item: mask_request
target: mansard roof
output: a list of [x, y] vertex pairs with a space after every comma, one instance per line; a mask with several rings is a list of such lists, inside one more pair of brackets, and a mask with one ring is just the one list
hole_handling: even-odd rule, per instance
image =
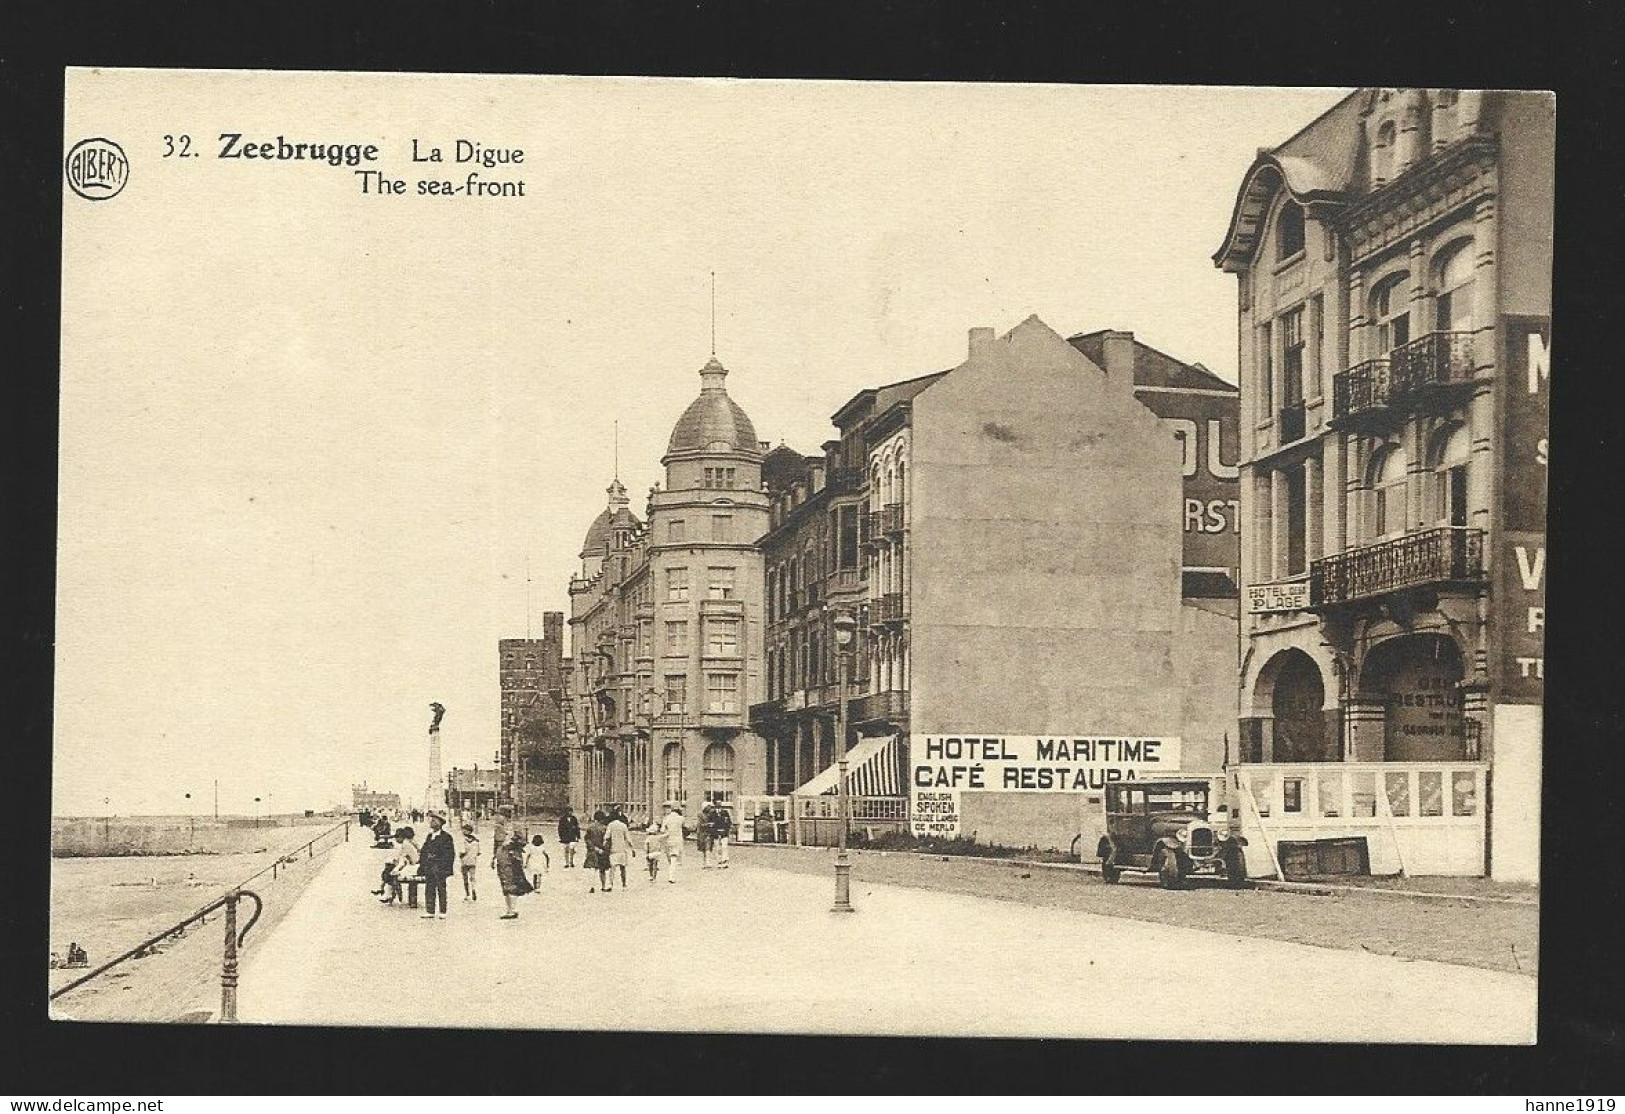
[[1284, 190], [1301, 205], [1346, 203], [1355, 185], [1361, 145], [1360, 116], [1369, 99], [1369, 90], [1355, 90], [1282, 144], [1259, 150], [1240, 187], [1224, 241], [1212, 257], [1216, 266], [1232, 271], [1248, 265], [1254, 255], [1270, 207], [1277, 193]]

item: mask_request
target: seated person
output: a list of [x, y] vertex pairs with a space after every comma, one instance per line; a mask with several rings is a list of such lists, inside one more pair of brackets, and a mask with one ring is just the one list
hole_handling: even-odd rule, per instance
[[394, 833], [396, 852], [384, 869], [384, 884], [389, 890], [388, 894], [380, 898], [381, 903], [390, 904], [401, 898], [401, 882], [406, 881], [417, 881], [418, 850], [413, 829], [409, 827], [403, 827]]

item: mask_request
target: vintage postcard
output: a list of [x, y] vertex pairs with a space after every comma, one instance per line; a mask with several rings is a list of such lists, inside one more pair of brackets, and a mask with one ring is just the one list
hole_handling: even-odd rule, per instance
[[91, 69], [68, 71], [63, 158], [61, 438], [51, 976], [53, 1018], [293, 1025], [1523, 1044], [1536, 1038], [1546, 512], [1555, 99], [1548, 93], [1446, 88], [1226, 88]]

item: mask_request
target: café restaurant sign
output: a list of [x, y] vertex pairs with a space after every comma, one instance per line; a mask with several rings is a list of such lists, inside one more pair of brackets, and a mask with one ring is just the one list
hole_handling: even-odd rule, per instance
[[1098, 791], [1110, 783], [1180, 770], [1181, 737], [959, 735], [920, 735], [910, 747], [911, 828], [916, 835], [956, 836], [960, 827], [960, 794], [965, 791], [1023, 792], [1065, 792]]
[[1310, 604], [1309, 581], [1305, 580], [1248, 586], [1247, 590], [1250, 614], [1309, 609]]

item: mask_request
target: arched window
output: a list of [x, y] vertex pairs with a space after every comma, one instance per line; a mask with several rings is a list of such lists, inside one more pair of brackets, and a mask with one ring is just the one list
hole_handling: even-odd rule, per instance
[[1467, 526], [1467, 472], [1470, 448], [1469, 435], [1465, 426], [1458, 424], [1441, 431], [1433, 440], [1429, 463], [1433, 481], [1433, 520], [1439, 525], [1462, 527]]
[[1371, 473], [1372, 502], [1371, 535], [1377, 539], [1385, 539], [1403, 534], [1406, 523], [1406, 476], [1408, 461], [1403, 447], [1391, 446], [1383, 451], [1373, 462]]
[[1396, 130], [1393, 121], [1387, 121], [1379, 127], [1371, 152], [1371, 171], [1373, 187], [1379, 187], [1392, 178], [1393, 173]]
[[1435, 328], [1442, 332], [1473, 330], [1473, 291], [1474, 269], [1470, 241], [1460, 240], [1449, 246], [1436, 257], [1433, 273], [1435, 295]]
[[664, 792], [666, 801], [682, 801], [684, 796], [683, 792], [682, 749], [681, 744], [673, 742], [665, 745], [662, 755]]
[[704, 801], [732, 806], [734, 797], [734, 778], [735, 758], [733, 748], [728, 743], [713, 743], [707, 746], [703, 756], [703, 783]]
[[1381, 357], [1410, 341], [1409, 303], [1406, 297], [1405, 285], [1409, 276], [1406, 271], [1385, 279], [1373, 291], [1371, 298], [1371, 320], [1374, 327], [1375, 355]]
[[896, 502], [901, 505], [906, 503], [906, 459], [900, 457], [897, 464], [897, 481]]
[[1277, 217], [1276, 238], [1276, 258], [1281, 261], [1305, 251], [1305, 226], [1303, 208], [1290, 199], [1283, 203]]

